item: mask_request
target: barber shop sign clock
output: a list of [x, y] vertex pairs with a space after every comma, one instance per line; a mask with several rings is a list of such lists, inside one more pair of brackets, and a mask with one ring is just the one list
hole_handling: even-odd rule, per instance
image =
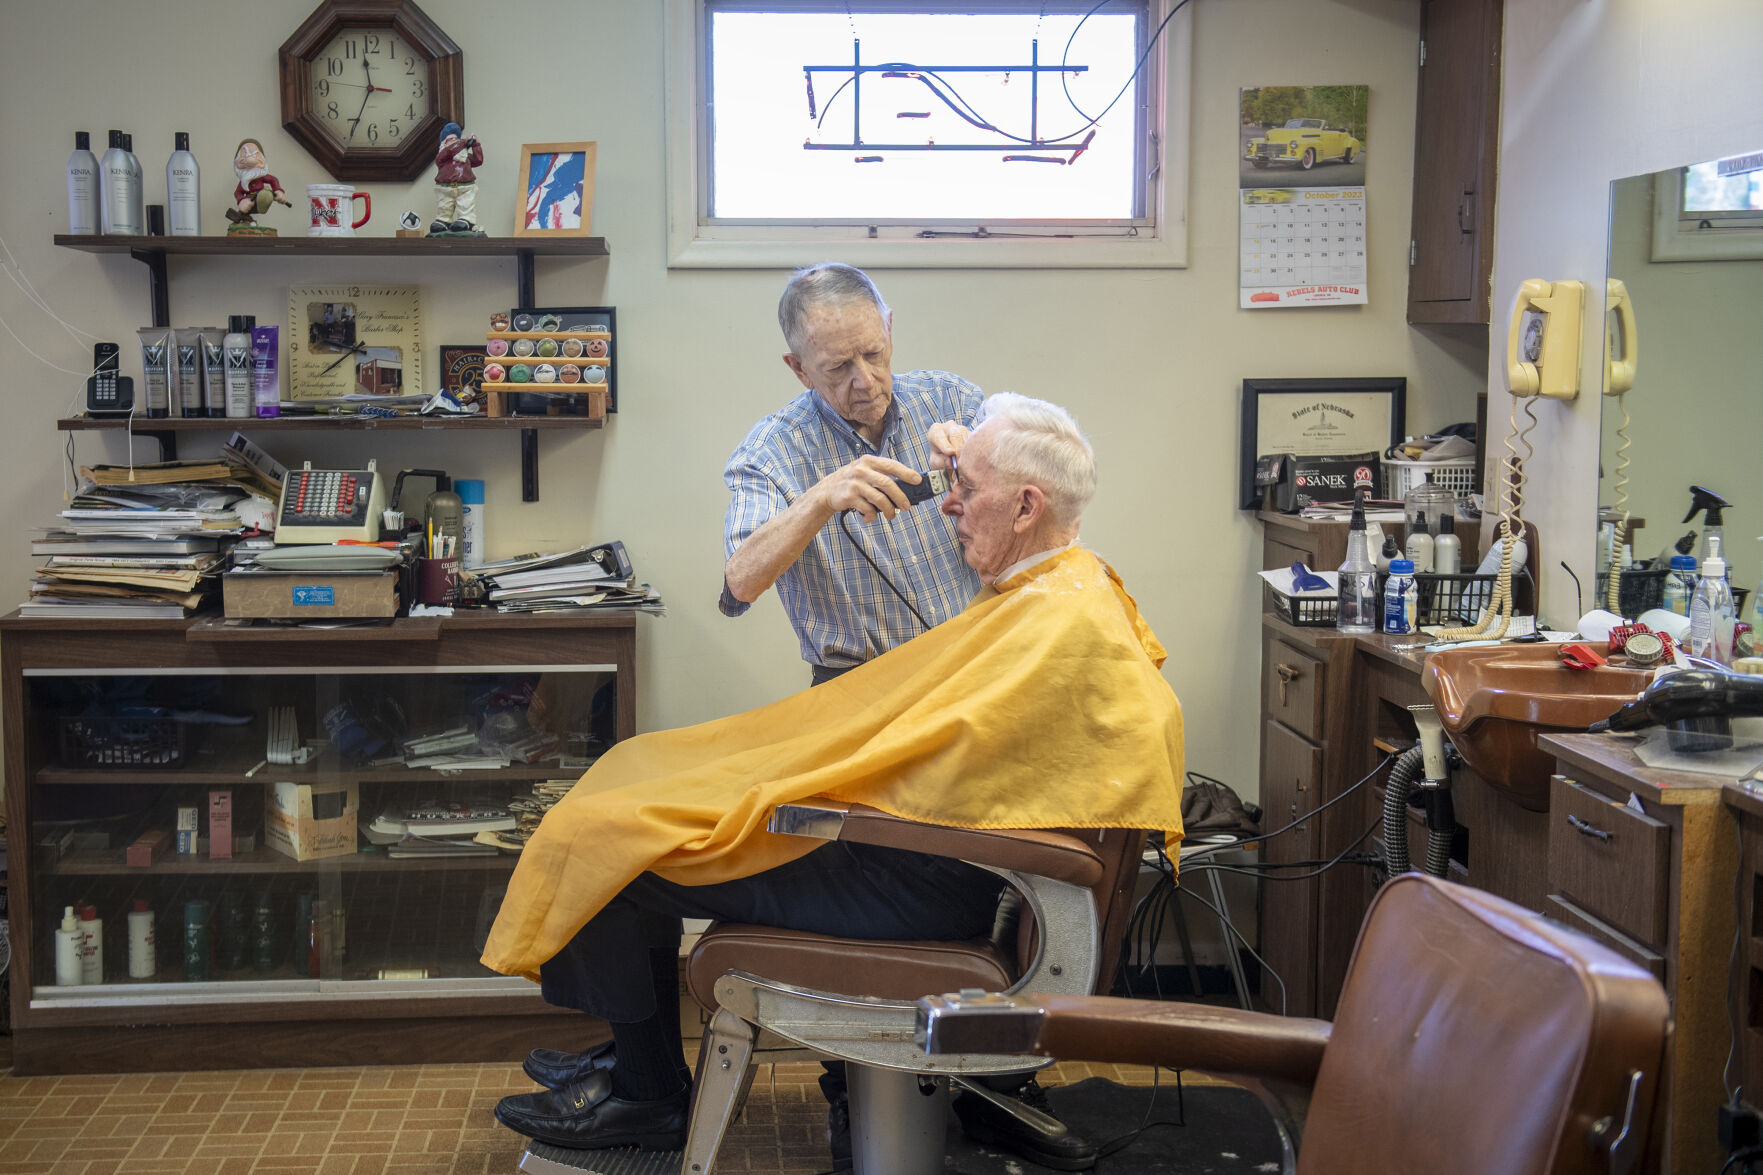
[[462, 51], [422, 10], [408, 0], [324, 0], [279, 48], [281, 103], [284, 129], [313, 155], [335, 179], [353, 181], [407, 181], [415, 178], [434, 161], [441, 128], [448, 122], [464, 123]]

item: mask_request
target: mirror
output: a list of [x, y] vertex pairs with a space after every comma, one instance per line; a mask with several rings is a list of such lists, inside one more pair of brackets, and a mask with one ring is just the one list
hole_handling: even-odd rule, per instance
[[[1740, 619], [1752, 621], [1763, 558], [1763, 382], [1763, 153], [1689, 168], [1620, 179], [1612, 183], [1608, 300], [1614, 304], [1625, 289], [1638, 346], [1632, 371], [1626, 369], [1621, 315], [1606, 314], [1611, 340], [1603, 379], [1600, 522], [1610, 521], [1617, 507], [1626, 433], [1626, 509], [1636, 525], [1629, 542], [1637, 565], [1658, 557], [1689, 531], [1696, 530], [1699, 560], [1704, 516], [1682, 522], [1692, 503], [1690, 485], [1706, 486], [1732, 503], [1724, 512], [1724, 544], [1733, 588], [1749, 590]], [[1646, 593], [1645, 577], [1630, 577], [1622, 590]], [[1599, 542], [1599, 570], [1604, 570], [1607, 543]], [[1741, 209], [1723, 214], [1713, 206], [1737, 203]], [[1587, 607], [1607, 605], [1603, 591]], [[1623, 395], [1613, 393], [1631, 378], [1633, 384]]]

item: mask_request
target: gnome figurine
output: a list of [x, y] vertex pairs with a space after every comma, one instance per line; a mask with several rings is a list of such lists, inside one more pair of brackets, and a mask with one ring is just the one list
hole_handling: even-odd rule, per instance
[[235, 152], [235, 171], [237, 178], [233, 206], [227, 209], [225, 215], [231, 223], [227, 232], [275, 236], [277, 230], [258, 225], [254, 218], [268, 210], [273, 202], [292, 207], [279, 181], [268, 169], [261, 144], [252, 137], [242, 140]]
[[476, 167], [483, 164], [483, 149], [475, 135], [466, 135], [457, 123], [449, 122], [442, 128], [439, 147], [436, 157], [436, 176], [437, 214], [429, 229], [429, 236], [485, 236], [477, 227], [475, 212]]

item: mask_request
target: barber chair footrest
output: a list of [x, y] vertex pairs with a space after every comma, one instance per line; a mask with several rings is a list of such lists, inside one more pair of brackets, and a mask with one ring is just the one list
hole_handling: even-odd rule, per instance
[[575, 1150], [532, 1141], [520, 1159], [519, 1170], [530, 1175], [679, 1175], [684, 1151], [649, 1151], [627, 1148], [596, 1150]]

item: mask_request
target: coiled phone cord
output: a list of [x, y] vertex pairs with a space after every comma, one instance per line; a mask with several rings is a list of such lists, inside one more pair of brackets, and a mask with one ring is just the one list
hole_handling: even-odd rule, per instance
[[1631, 439], [1628, 435], [1630, 417], [1625, 404], [1625, 393], [1618, 393], [1617, 401], [1623, 420], [1617, 431], [1618, 443], [1614, 480], [1615, 508], [1619, 516], [1614, 525], [1614, 532], [1609, 561], [1606, 606], [1611, 612], [1621, 615], [1620, 598], [1621, 565], [1620, 556], [1628, 541], [1629, 531], [1629, 513], [1627, 505], [1627, 480]]
[[[1513, 397], [1509, 431], [1503, 441], [1508, 454], [1502, 460], [1501, 490], [1506, 498], [1499, 529], [1501, 557], [1493, 592], [1476, 625], [1443, 630], [1437, 634], [1439, 640], [1452, 642], [1485, 639], [1498, 640], [1504, 637], [1510, 626], [1512, 611], [1511, 583], [1514, 548], [1525, 527], [1522, 520], [1523, 486], [1527, 479], [1526, 466], [1535, 451], [1527, 436], [1539, 424], [1534, 409], [1534, 397], [1523, 397], [1529, 424], [1519, 431], [1517, 417], [1518, 397]], [[1514, 438], [1525, 446], [1526, 456], [1520, 460]]]

